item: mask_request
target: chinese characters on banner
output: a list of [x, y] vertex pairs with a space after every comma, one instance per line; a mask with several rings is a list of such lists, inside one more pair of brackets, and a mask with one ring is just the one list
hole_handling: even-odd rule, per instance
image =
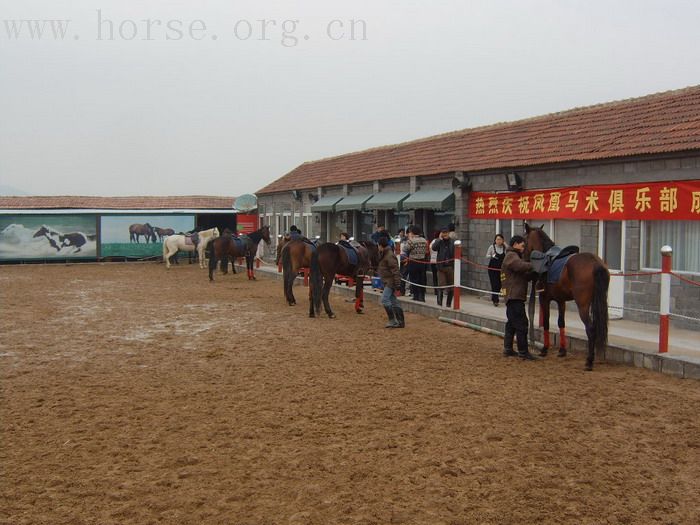
[[691, 180], [618, 185], [583, 186], [519, 192], [497, 193], [483, 193], [475, 192], [470, 195], [469, 218], [484, 218], [505, 219], [509, 218], [538, 219], [585, 219], [608, 220], [700, 220], [700, 180]]
[[258, 215], [254, 214], [236, 214], [237, 224], [237, 230], [238, 234], [250, 234], [258, 229], [257, 222], [258, 224]]

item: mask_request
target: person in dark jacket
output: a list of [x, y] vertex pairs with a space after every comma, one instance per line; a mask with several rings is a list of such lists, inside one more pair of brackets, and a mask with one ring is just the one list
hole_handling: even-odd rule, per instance
[[499, 304], [499, 298], [501, 287], [501, 266], [506, 254], [506, 247], [503, 235], [499, 233], [494, 237], [494, 241], [489, 247], [486, 255], [487, 259], [488, 273], [492, 291], [492, 301], [496, 308]]
[[[445, 288], [442, 287], [454, 285], [454, 241], [450, 238], [448, 228], [443, 228], [440, 233], [439, 237], [432, 243], [431, 247], [432, 251], [437, 252], [436, 262], [438, 282], [437, 304], [442, 306]], [[447, 288], [447, 299], [446, 304], [448, 308], [451, 307], [454, 292], [454, 288]]]
[[400, 288], [401, 278], [399, 271], [397, 258], [392, 249], [389, 245], [387, 237], [381, 236], [378, 243], [380, 255], [377, 271], [382, 281], [384, 288], [381, 301], [387, 314], [389, 321], [385, 328], [405, 328], [404, 313], [395, 295], [395, 291]]
[[[504, 337], [504, 356], [508, 357], [516, 355], [529, 361], [537, 358], [528, 351], [528, 321], [525, 308], [525, 302], [530, 278], [529, 274], [533, 271], [532, 265], [521, 258], [525, 248], [525, 239], [519, 235], [514, 235], [511, 240], [502, 265], [502, 270], [505, 275], [504, 282], [507, 320]], [[518, 353], [513, 351], [513, 343], [514, 335], [517, 340]]]
[[302, 233], [296, 225], [292, 225], [290, 228], [290, 236], [292, 240], [302, 239], [303, 237]]

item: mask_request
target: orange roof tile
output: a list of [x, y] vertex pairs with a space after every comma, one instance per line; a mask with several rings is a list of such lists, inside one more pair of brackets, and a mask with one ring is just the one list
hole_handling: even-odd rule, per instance
[[506, 169], [574, 161], [586, 161], [700, 149], [700, 85], [636, 98], [584, 107], [528, 119], [451, 132], [395, 145], [385, 146], [305, 163], [256, 192], [262, 194], [297, 189], [435, 174], [457, 171], [473, 172], [491, 169]]

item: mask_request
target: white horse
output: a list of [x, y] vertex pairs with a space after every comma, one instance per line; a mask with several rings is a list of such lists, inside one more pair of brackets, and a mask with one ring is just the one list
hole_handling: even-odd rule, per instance
[[[196, 249], [190, 237], [182, 234], [178, 234], [165, 237], [163, 244], [163, 258], [166, 264], [166, 268], [170, 269], [170, 258], [179, 251], [193, 252]], [[205, 268], [204, 259], [205, 261], [205, 250], [208, 244], [214, 239], [219, 237], [219, 231], [216, 227], [211, 229], [198, 232], [199, 241], [197, 245], [197, 250], [200, 268]]]

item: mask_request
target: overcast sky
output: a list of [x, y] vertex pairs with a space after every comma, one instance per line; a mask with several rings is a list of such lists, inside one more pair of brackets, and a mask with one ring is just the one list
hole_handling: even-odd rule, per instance
[[[129, 195], [237, 195], [255, 191], [303, 162], [448, 131], [543, 114], [590, 104], [700, 84], [700, 2], [631, 0], [601, 1], [454, 0], [438, 1], [205, 1], [0, 1], [0, 193], [16, 188], [30, 194]], [[48, 21], [40, 38], [29, 33], [28, 20], [68, 20], [63, 38], [54, 36]]]

